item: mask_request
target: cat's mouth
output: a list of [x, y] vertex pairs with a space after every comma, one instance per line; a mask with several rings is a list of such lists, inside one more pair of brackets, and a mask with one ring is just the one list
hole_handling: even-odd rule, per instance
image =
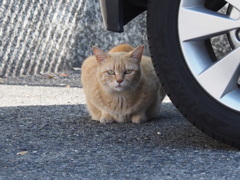
[[115, 88], [117, 91], [121, 91], [125, 89], [124, 88], [121, 84], [117, 85], [116, 84]]

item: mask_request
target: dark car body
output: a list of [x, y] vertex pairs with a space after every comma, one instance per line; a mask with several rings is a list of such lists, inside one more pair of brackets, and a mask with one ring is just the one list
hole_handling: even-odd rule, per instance
[[[148, 0], [100, 0], [102, 14], [105, 26], [107, 30], [117, 32], [122, 32], [124, 31], [123, 26], [133, 19], [134, 18], [143, 12], [147, 10], [147, 8]], [[207, 1], [205, 2], [205, 6], [212, 10], [217, 9], [218, 9], [227, 3], [223, 0], [210, 0], [212, 1]]]
[[135, 17], [147, 9], [147, 0], [100, 0], [102, 12], [102, 14], [105, 26], [107, 30], [117, 32], [123, 32], [123, 26], [133, 19]]

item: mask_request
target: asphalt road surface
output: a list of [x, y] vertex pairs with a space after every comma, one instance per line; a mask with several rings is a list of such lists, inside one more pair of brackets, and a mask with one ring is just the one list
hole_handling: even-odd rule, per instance
[[161, 110], [162, 114], [159, 119], [141, 124], [126, 123], [122, 124], [115, 123], [104, 125], [90, 119], [86, 110], [78, 73], [73, 72], [54, 75], [46, 75], [17, 78], [0, 79], [0, 133], [0, 179], [107, 179], [151, 179], [155, 180], [164, 179], [214, 179], [218, 180], [225, 179], [235, 180], [240, 178], [240, 150], [216, 141], [202, 133], [189, 123], [176, 109], [168, 99], [163, 102]]

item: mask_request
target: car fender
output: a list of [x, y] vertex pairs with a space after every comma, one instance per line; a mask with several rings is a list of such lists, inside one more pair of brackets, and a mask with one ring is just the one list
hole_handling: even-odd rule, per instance
[[143, 12], [147, 9], [147, 0], [100, 0], [102, 15], [105, 27], [107, 30], [117, 32], [123, 32], [124, 30], [124, 26], [134, 18]]

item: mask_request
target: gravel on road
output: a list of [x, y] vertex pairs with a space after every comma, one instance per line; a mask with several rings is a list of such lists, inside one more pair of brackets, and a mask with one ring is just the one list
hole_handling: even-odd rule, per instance
[[[140, 124], [126, 123], [101, 124], [96, 121], [91, 120], [87, 111], [85, 104], [76, 102], [69, 104], [64, 101], [45, 104], [20, 104], [0, 106], [0, 179], [120, 179], [207, 179], [238, 179], [240, 175], [240, 166], [239, 164], [240, 154], [239, 150], [214, 140], [201, 132], [186, 120], [176, 109], [170, 101], [166, 99], [163, 103], [161, 110], [162, 114], [160, 118], [149, 122]], [[3, 98], [13, 98], [5, 91], [8, 91], [8, 85], [14, 86], [20, 89], [19, 84], [34, 93], [39, 93], [37, 97], [41, 96], [42, 99], [47, 96], [46, 101], [52, 101], [57, 98], [61, 99], [67, 96], [74, 96], [69, 99], [80, 98], [77, 93], [81, 91], [78, 74], [76, 73], [64, 76], [56, 76], [53, 78], [45, 77], [40, 80], [34, 82], [28, 81], [34, 77], [21, 77], [24, 79], [2, 79], [5, 84], [0, 85], [0, 91], [5, 93], [4, 97], [1, 97], [1, 104]], [[42, 90], [37, 92], [27, 87], [31, 85], [34, 88], [42, 88]], [[52, 87], [45, 87], [52, 84], [47, 81], [54, 81]], [[52, 96], [56, 98], [50, 98], [51, 90], [48, 88], [52, 89]], [[57, 94], [58, 90], [66, 93]], [[21, 91], [15, 90], [16, 96]], [[45, 88], [50, 94], [46, 94]], [[74, 92], [74, 88], [80, 89]]]

